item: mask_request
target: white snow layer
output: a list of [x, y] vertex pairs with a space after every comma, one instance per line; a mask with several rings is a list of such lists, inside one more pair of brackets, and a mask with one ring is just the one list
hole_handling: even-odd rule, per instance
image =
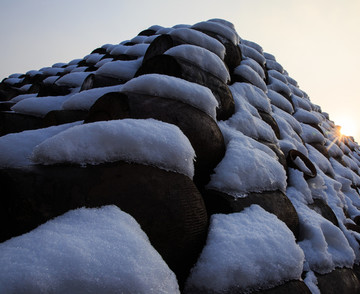
[[233, 139], [227, 144], [225, 156], [215, 169], [215, 173], [211, 175], [211, 179], [207, 187], [208, 188], [223, 192], [236, 197], [244, 197], [250, 192], [258, 192], [280, 190], [285, 192], [286, 186], [286, 173], [283, 167], [278, 161], [278, 159], [261, 150], [250, 147], [242, 143], [242, 138], [238, 137]]
[[114, 92], [118, 92], [122, 89], [122, 85], [115, 85], [117, 86], [113, 86], [97, 88], [86, 90], [80, 92], [75, 94], [63, 103], [61, 108], [67, 110], [89, 110], [91, 107], [96, 101], [96, 100], [107, 93]]
[[193, 106], [203, 111], [216, 120], [216, 109], [218, 106], [218, 102], [209, 88], [175, 77], [157, 74], [148, 74], [140, 76], [129, 81], [123, 85], [121, 92], [127, 92], [151, 95], [166, 98], [178, 100]]
[[241, 64], [249, 66], [255, 71], [257, 72], [260, 77], [261, 77], [264, 81], [266, 77], [265, 74], [264, 69], [254, 60], [250, 58], [245, 57], [241, 62]]
[[256, 86], [265, 92], [267, 92], [267, 87], [264, 81], [260, 76], [252, 67], [241, 63], [241, 64], [234, 69], [234, 74], [238, 75], [246, 79], [247, 81]]
[[163, 169], [181, 173], [186, 175], [192, 179], [194, 172], [194, 167], [193, 162], [195, 157], [195, 153], [188, 139], [177, 126], [152, 119], [126, 119], [122, 120], [105, 121], [79, 125], [66, 130], [46, 140], [34, 148], [31, 158], [34, 163], [47, 165], [59, 163], [73, 163], [82, 165], [91, 164], [98, 164], [108, 162], [114, 162], [120, 160], [156, 166]]
[[305, 254], [306, 260], [312, 270], [314, 270], [320, 273], [327, 273], [335, 269], [335, 267], [352, 267], [355, 259], [355, 255], [347, 240], [342, 232], [339, 228], [316, 212], [312, 210], [303, 204], [294, 204], [295, 207], [298, 213], [302, 235], [302, 239], [299, 243]]
[[29, 233], [14, 238], [0, 244], [0, 293], [6, 293], [145, 293], [180, 293], [175, 275], [169, 268], [156, 250], [151, 245], [148, 238], [134, 218], [123, 212], [115, 206], [106, 206], [95, 209], [87, 209], [83, 208], [71, 211], [44, 224]]
[[143, 58], [139, 58], [135, 60], [120, 60], [116, 61], [108, 62], [104, 64], [96, 71], [96, 75], [106, 76], [125, 80], [129, 80], [134, 77], [135, 74], [137, 70], [138, 70], [142, 63]]
[[33, 164], [29, 158], [33, 150], [33, 148], [45, 140], [67, 129], [83, 122], [76, 122], [74, 123], [65, 124], [58, 126], [53, 126], [48, 128], [24, 131], [19, 133], [13, 133], [5, 135], [0, 137], [0, 150], [2, 151], [0, 154], [0, 168], [16, 168]]
[[[252, 105], [256, 108], [263, 111], [267, 113], [271, 113], [271, 108], [270, 101], [266, 94], [258, 88], [255, 86], [248, 83], [235, 83], [229, 87], [234, 97], [234, 99], [237, 98], [241, 100], [241, 99], [245, 99]], [[237, 107], [236, 112], [238, 109]]]
[[227, 68], [224, 62], [214, 53], [206, 49], [193, 45], [189, 45], [185, 44], [177, 46], [171, 48], [164, 53], [165, 54], [183, 59], [195, 64], [204, 70], [212, 74], [217, 77], [225, 83], [226, 83], [230, 80], [230, 76]]
[[137, 44], [130, 46], [121, 45], [121, 44], [116, 46], [111, 50], [110, 54], [113, 55], [117, 55], [126, 54], [132, 56], [144, 56], [147, 49], [148, 49], [149, 45], [150, 44], [139, 43], [141, 44]]
[[10, 109], [18, 113], [26, 114], [38, 117], [43, 117], [49, 112], [53, 110], [61, 110], [63, 103], [73, 95], [71, 94], [64, 96], [58, 96], [36, 97], [32, 97], [19, 101]]
[[63, 76], [56, 81], [55, 84], [61, 86], [76, 87], [80, 87], [84, 81], [86, 77], [91, 73], [89, 72], [73, 72]]
[[185, 28], [178, 28], [180, 29], [175, 29], [170, 32], [169, 33], [170, 36], [173, 36], [185, 42], [186, 43], [198, 46], [206, 49], [214, 53], [219, 56], [222, 60], [224, 60], [225, 52], [225, 48], [223, 44], [214, 38], [211, 37], [199, 31], [193, 29]]
[[208, 21], [206, 22], [200, 22], [192, 26], [191, 28], [196, 29], [203, 31], [213, 32], [214, 33], [222, 36], [226, 38], [230, 41], [235, 45], [239, 44], [240, 38], [236, 31], [227, 25], [224, 25], [223, 23], [212, 21]]
[[192, 271], [187, 281], [187, 287], [220, 293], [230, 289], [243, 291], [254, 289], [266, 289], [283, 283], [288, 280], [299, 280], [303, 269], [304, 254], [295, 241], [295, 237], [285, 224], [274, 215], [267, 212], [258, 205], [252, 205], [240, 213], [212, 215], [207, 241], [199, 259]]
[[240, 49], [243, 57], [246, 58], [250, 58], [257, 62], [260, 66], [265, 67], [266, 60], [264, 56], [255, 49], [244, 44], [239, 44]]

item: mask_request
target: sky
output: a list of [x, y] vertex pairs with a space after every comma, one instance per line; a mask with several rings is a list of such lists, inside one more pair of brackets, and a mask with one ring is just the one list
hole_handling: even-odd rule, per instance
[[[24, 73], [60, 62], [66, 62], [83, 57], [96, 48], [108, 43], [116, 44], [134, 37], [141, 31], [155, 24], [170, 28], [177, 24], [193, 24], [213, 18], [222, 18], [232, 22], [241, 38], [255, 42], [262, 46], [265, 52], [271, 53], [290, 75], [309, 96], [312, 102], [320, 106], [323, 111], [329, 113], [331, 120], [341, 126], [346, 135], [354, 136], [356, 141], [360, 143], [360, 95], [357, 88], [360, 76], [360, 0], [229, 0], [169, 1], [159, 0], [145, 1], [101, 0], [64, 0], [60, 1], [46, 0], [0, 0], [0, 80], [14, 73]], [[346, 130], [347, 126], [353, 129]]]

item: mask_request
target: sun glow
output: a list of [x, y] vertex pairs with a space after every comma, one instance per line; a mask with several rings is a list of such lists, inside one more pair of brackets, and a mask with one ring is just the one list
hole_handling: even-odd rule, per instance
[[341, 128], [340, 127], [340, 132], [342, 135], [349, 136], [354, 136], [357, 134], [358, 128], [355, 122], [350, 118], [343, 117], [336, 121], [336, 122]]

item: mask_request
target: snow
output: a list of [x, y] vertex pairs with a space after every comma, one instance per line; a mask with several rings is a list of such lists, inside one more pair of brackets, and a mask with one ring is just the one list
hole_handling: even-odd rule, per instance
[[235, 28], [234, 24], [229, 21], [225, 20], [226, 19], [216, 18], [212, 18], [214, 19], [209, 19], [208, 22], [212, 22], [219, 23], [232, 29], [233, 30], [235, 30]]
[[275, 78], [271, 78], [269, 75], [268, 83], [269, 81], [268, 88], [269, 89], [274, 90], [274, 91], [279, 93], [283, 93], [288, 97], [292, 96], [291, 95], [291, 91], [287, 84], [286, 84], [279, 80]]
[[284, 111], [288, 112], [289, 114], [293, 114], [294, 110], [292, 105], [285, 97], [270, 89], [269, 89], [267, 93], [268, 97], [271, 101], [272, 104], [281, 109]]
[[68, 74], [67, 74], [58, 79], [55, 83], [56, 85], [61, 86], [76, 87], [80, 87], [85, 79], [90, 73], [91, 72], [73, 72]]
[[87, 63], [92, 64], [96, 64], [104, 55], [105, 54], [94, 53], [92, 54], [87, 55], [89, 56], [84, 57], [84, 61], [85, 59]]
[[224, 37], [230, 41], [235, 45], [239, 44], [240, 38], [234, 29], [230, 28], [228, 25], [224, 25], [223, 23], [212, 21], [208, 21], [206, 22], [201, 22], [194, 24], [191, 28], [203, 31], [213, 32], [214, 33]]
[[[261, 110], [267, 113], [271, 113], [271, 108], [270, 101], [265, 93], [255, 86], [252, 85], [248, 83], [235, 83], [229, 87], [234, 97], [234, 99], [239, 100], [246, 99], [246, 101], [252, 105], [257, 109]], [[240, 110], [236, 107], [236, 111]]]
[[76, 67], [71, 71], [72, 73], [79, 72], [84, 72], [89, 68], [86, 66], [79, 66], [81, 67]]
[[260, 66], [264, 67], [266, 62], [265, 57], [255, 49], [244, 44], [239, 44], [240, 49], [243, 57], [248, 58], [250, 58], [256, 61]]
[[46, 128], [41, 129], [24, 131], [19, 133], [13, 133], [5, 135], [0, 137], [0, 150], [3, 150], [0, 154], [0, 168], [17, 168], [34, 164], [29, 160], [29, 158], [35, 146], [36, 146], [45, 140], [69, 128], [79, 124], [82, 122], [76, 122], [74, 123], [65, 124], [58, 126], [54, 126]]
[[286, 112], [276, 107], [272, 107], [273, 113], [279, 115], [277, 116], [281, 116], [291, 127], [296, 133], [301, 135], [302, 133], [302, 127], [301, 125], [293, 116]]
[[199, 259], [192, 271], [187, 283], [187, 287], [208, 291], [212, 290], [218, 293], [232, 289], [238, 291], [248, 291], [254, 289], [265, 289], [282, 283], [288, 280], [299, 280], [303, 269], [304, 254], [296, 242], [292, 233], [283, 222], [274, 215], [267, 212], [258, 205], [252, 205], [240, 213], [212, 215], [207, 241]]
[[278, 162], [276, 157], [274, 158], [264, 151], [246, 146], [242, 142], [241, 137], [233, 139], [226, 145], [226, 153], [223, 159], [214, 170], [216, 172], [211, 175], [211, 179], [206, 188], [208, 188], [224, 192], [235, 197], [244, 197], [250, 192], [258, 192], [280, 190], [285, 192], [286, 186], [286, 173], [282, 165]]
[[245, 109], [241, 109], [235, 113], [232, 117], [227, 120], [227, 124], [231, 127], [239, 131], [252, 138], [268, 142], [273, 142], [273, 143], [277, 142], [275, 134], [272, 128], [265, 122], [261, 118], [251, 115], [250, 112]]
[[100, 208], [82, 208], [70, 211], [44, 224], [27, 234], [8, 240], [0, 245], [0, 264], [0, 293], [6, 293], [168, 293], [180, 293], [175, 275], [169, 268], [159, 254], [151, 245], [148, 238], [135, 219], [115, 206], [105, 206]]
[[304, 98], [298, 96], [294, 94], [291, 94], [291, 100], [293, 104], [295, 109], [300, 108], [304, 109], [308, 111], [311, 111], [312, 109], [309, 101]]
[[317, 113], [318, 112], [311, 111], [307, 111], [299, 107], [293, 115], [298, 121], [303, 123], [310, 124], [320, 124], [321, 122], [321, 120]]
[[316, 212], [312, 210], [303, 204], [299, 204], [295, 202], [294, 205], [298, 213], [301, 231], [301, 240], [299, 244], [304, 251], [306, 260], [312, 270], [322, 274], [327, 273], [335, 269], [335, 267], [352, 267], [355, 259], [355, 255], [347, 240], [342, 232], [339, 228]]
[[209, 88], [175, 77], [157, 74], [148, 74], [140, 76], [129, 81], [123, 85], [121, 92], [125, 93], [129, 92], [156, 96], [164, 98], [175, 99], [193, 106], [203, 111], [216, 120], [216, 108], [218, 107], [218, 103], [216, 99]]
[[305, 276], [304, 282], [311, 292], [313, 294], [322, 294], [317, 286], [318, 282], [316, 277], [313, 271], [310, 271], [306, 273], [306, 278]]
[[163, 34], [167, 34], [171, 32], [171, 31], [175, 29], [173, 28], [162, 28], [160, 29], [155, 33], [160, 35]]
[[155, 35], [148, 36], [144, 41], [144, 43], [150, 44], [151, 43], [160, 35], [155, 34]]
[[301, 135], [302, 139], [307, 143], [319, 143], [323, 144], [325, 143], [325, 139], [323, 134], [315, 128], [309, 125], [304, 123], [300, 123], [303, 131]]
[[259, 76], [264, 80], [265, 80], [266, 76], [265, 77], [264, 69], [254, 60], [250, 58], [245, 57], [241, 62], [241, 64], [249, 66], [255, 71], [256, 71]]
[[6, 84], [13, 85], [20, 83], [24, 80], [24, 78], [20, 78], [14, 77], [12, 78], [7, 78], [3, 80], [5, 81], [2, 81]]
[[83, 60], [81, 59], [74, 59], [72, 60], [67, 64], [72, 65], [76, 65], [81, 61]]
[[288, 75], [285, 75], [286, 78], [288, 82], [288, 84], [294, 85], [293, 86], [298, 88], [299, 87], [297, 81], [293, 79], [293, 78]]
[[173, 36], [181, 40], [186, 43], [198, 46], [208, 50], [214, 53], [219, 56], [223, 61], [224, 59], [225, 53], [225, 49], [224, 45], [217, 40], [199, 31], [193, 29], [185, 28], [178, 28], [180, 29], [175, 29], [170, 32], [169, 33], [170, 36]]
[[102, 65], [96, 72], [97, 75], [107, 76], [125, 80], [129, 80], [134, 77], [135, 74], [137, 70], [138, 70], [142, 63], [143, 58], [139, 58], [135, 60], [120, 60], [116, 61], [108, 62]]
[[64, 96], [55, 96], [39, 97], [35, 97], [24, 99], [18, 102], [10, 108], [15, 112], [34, 116], [39, 117], [43, 117], [49, 112], [53, 110], [61, 110], [62, 105], [72, 94]]
[[244, 78], [252, 84], [256, 86], [265, 92], [267, 92], [267, 87], [264, 81], [258, 74], [258, 73], [249, 66], [242, 63], [234, 69], [234, 74], [238, 75]]
[[125, 54], [133, 56], [144, 56], [147, 49], [148, 49], [149, 45], [150, 44], [139, 43], [141, 44], [136, 44], [131, 46], [119, 45], [118, 45], [111, 50], [110, 54], [115, 56], [118, 55]]
[[296, 95], [300, 97], [304, 97], [304, 93], [297, 87], [293, 85], [290, 83], [288, 83], [288, 85], [292, 92]]
[[100, 67], [104, 65], [106, 63], [113, 61], [113, 58], [105, 58], [101, 60], [95, 64], [95, 67], [99, 68]]
[[64, 70], [65, 69], [61, 68], [45, 67], [43, 69], [42, 67], [39, 71], [43, 74], [51, 76], [56, 75], [63, 72]]
[[350, 169], [345, 167], [336, 160], [333, 158], [329, 158], [330, 162], [336, 174], [340, 176], [348, 179], [357, 186], [360, 186], [360, 177], [354, 172]]
[[61, 77], [57, 76], [50, 76], [48, 77], [42, 81], [44, 84], [49, 85], [54, 84], [56, 80], [57, 80]]
[[31, 70], [27, 72], [26, 71], [26, 75], [30, 76], [31, 77], [38, 75], [42, 75], [43, 73], [43, 72], [36, 70]]
[[131, 42], [136, 44], [143, 43], [144, 43], [144, 42], [147, 38], [149, 36], [138, 35], [136, 36], [130, 40]]
[[240, 43], [249, 47], [251, 47], [256, 50], [261, 54], [265, 53], [263, 52], [263, 48], [258, 44], [252, 41], [247, 40], [243, 39], [242, 38]]
[[[293, 204], [299, 216], [300, 232], [296, 242], [294, 234], [276, 217], [255, 204], [239, 213], [212, 215], [207, 243], [187, 282], [186, 288], [213, 293], [266, 289], [293, 279], [300, 280], [302, 272], [306, 274], [304, 281], [313, 293], [320, 293], [315, 273], [330, 273], [334, 268], [349, 267], [360, 262], [359, 233], [346, 228], [346, 224], [354, 224], [353, 218], [360, 215], [360, 152], [357, 144], [339, 135], [339, 128], [319, 106], [315, 105], [270, 53], [266, 53], [257, 43], [240, 39], [231, 23], [219, 18], [193, 25], [179, 25], [171, 28], [152, 26], [157, 34], [150, 36], [136, 36], [117, 45], [106, 44], [101, 47], [113, 55], [126, 54], [134, 56], [143, 56], [151, 42], [161, 34], [168, 34], [187, 44], [173, 47], [165, 53], [191, 62], [226, 83], [230, 81], [229, 71], [223, 61], [226, 54], [224, 44], [227, 39], [241, 49], [243, 59], [233, 74], [243, 76], [249, 83], [234, 82], [229, 87], [235, 101], [235, 113], [225, 121], [217, 122], [223, 135], [226, 148], [225, 156], [216, 167], [206, 188], [226, 193], [235, 200], [240, 197], [247, 197], [249, 193], [282, 190]], [[80, 209], [69, 212], [24, 235], [0, 244], [0, 292], [59, 293], [85, 292], [94, 293], [180, 293], [175, 276], [151, 245], [135, 220], [114, 206], [95, 209]], [[9, 134], [0, 137], [0, 168], [22, 168], [34, 165], [71, 164], [84, 166], [120, 161], [149, 165], [193, 177], [195, 153], [189, 141], [177, 126], [150, 119], [141, 120], [125, 119], [85, 124], [81, 121], [52, 127]], [[115, 61], [111, 58], [102, 59], [104, 54], [92, 53], [83, 58], [27, 72], [27, 76], [43, 75], [45, 84], [75, 87], [70, 95], [62, 96], [36, 97], [37, 94], [22, 94], [11, 99], [13, 111], [40, 117], [52, 110], [89, 110], [98, 98], [109, 92], [133, 93], [177, 100], [197, 108], [216, 120], [217, 101], [209, 88], [171, 76], [151, 74], [133, 78], [144, 59]], [[116, 78], [126, 84], [86, 90], [79, 93], [79, 88], [89, 74], [87, 66], [77, 66], [83, 60], [98, 67], [95, 75]], [[299, 156], [294, 159], [300, 170], [282, 166], [277, 155], [269, 146], [281, 149], [286, 157], [291, 149], [301, 151], [314, 165], [318, 174], [315, 178], [305, 179], [304, 173], [312, 173]], [[338, 223], [338, 227], [321, 215], [321, 211], [313, 202], [320, 198], [333, 212]], [[280, 139], [276, 138], [274, 131], [260, 116], [261, 111], [270, 114], [276, 121], [280, 130]], [[23, 81], [22, 74], [12, 74], [3, 82], [14, 85]], [[329, 158], [320, 152], [319, 144], [327, 149]], [[19, 88], [25, 92], [33, 85], [27, 84]], [[129, 41], [136, 45], [125, 46]]]
[[266, 153], [271, 157], [277, 159], [277, 155], [276, 154], [271, 148], [264, 144], [259, 142], [256, 140], [248, 136], [233, 128], [228, 125], [228, 121], [222, 121], [218, 122], [219, 129], [220, 128], [224, 138], [224, 141], [226, 145], [232, 140], [240, 140], [242, 145], [244, 146], [251, 149], [257, 149], [262, 151]]
[[277, 140], [274, 131], [266, 122], [262, 120], [256, 108], [256, 107], [263, 111], [270, 113], [271, 109], [269, 100], [263, 91], [256, 87], [248, 83], [235, 83], [229, 87], [234, 99], [235, 105], [235, 114], [229, 118], [226, 122], [228, 125], [250, 137], [264, 141], [277, 143]]
[[175, 46], [166, 51], [164, 54], [187, 60], [188, 61], [198, 66], [204, 70], [212, 74], [217, 77], [225, 83], [230, 82], [230, 76], [227, 68], [224, 62], [217, 55], [210, 51], [201, 47], [192, 45], [185, 44], [183, 45]]
[[[156, 166], [162, 169], [168, 170], [184, 174], [192, 179], [194, 172], [194, 167], [193, 162], [195, 157], [195, 153], [189, 141], [177, 126], [152, 119], [124, 119], [120, 120], [104, 121], [79, 125], [68, 129], [44, 141], [35, 147], [31, 156], [31, 159], [34, 163], [48, 165], [60, 163], [65, 163], [78, 164], [83, 166], [87, 164], [93, 165], [108, 162], [124, 161]], [[62, 143], [67, 141], [67, 145]]]
[[268, 69], [272, 69], [278, 71], [280, 73], [284, 73], [284, 69], [283, 68], [279, 63], [274, 60], [267, 59], [266, 62], [266, 66]]
[[276, 60], [275, 56], [267, 52], [264, 52], [263, 54], [266, 59], [267, 60], [271, 60], [276, 61]]
[[270, 69], [269, 71], [268, 69], [268, 73], [269, 77], [274, 78], [279, 80], [285, 84], [286, 84], [287, 86], [288, 82], [286, 78], [285, 75], [284, 75], [281, 73], [275, 70]]
[[115, 86], [103, 87], [86, 90], [80, 92], [73, 95], [62, 104], [61, 108], [65, 110], [89, 110], [92, 105], [96, 102], [96, 100], [107, 93], [114, 92], [119, 92], [122, 88], [123, 85], [117, 85]]
[[32, 93], [34, 94], [23, 94], [16, 96], [9, 101], [14, 102], [16, 103], [22, 100], [30, 98], [33, 98], [37, 96], [37, 93]]
[[16, 73], [9, 75], [8, 78], [18, 78], [23, 74], [19, 73]]
[[55, 68], [60, 68], [65, 66], [68, 64], [61, 62], [60, 62], [53, 64], [52, 67]]
[[337, 142], [336, 140], [332, 141], [327, 138], [325, 138], [325, 145], [329, 154], [329, 156], [336, 158], [339, 157], [341, 158], [343, 155], [343, 153], [339, 146], [338, 147]]
[[[307, 150], [303, 144], [301, 139], [290, 123], [280, 114], [280, 109], [276, 110], [278, 111], [274, 111], [273, 116], [279, 127], [280, 131], [280, 137], [279, 144], [281, 149], [286, 156], [290, 150], [293, 149], [297, 150], [306, 155], [308, 154]], [[274, 109], [276, 108], [275, 106]], [[285, 113], [287, 112], [282, 112]]]
[[309, 152], [309, 159], [314, 163], [326, 174], [333, 176], [335, 175], [334, 171], [328, 159], [314, 147], [308, 144], [306, 144], [306, 146]]

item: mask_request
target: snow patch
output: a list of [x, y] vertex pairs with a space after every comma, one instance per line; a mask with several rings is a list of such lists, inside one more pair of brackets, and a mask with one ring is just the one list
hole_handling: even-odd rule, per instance
[[224, 62], [214, 53], [206, 49], [202, 48], [198, 46], [184, 44], [184, 45], [175, 46], [166, 51], [164, 54], [184, 59], [198, 66], [204, 70], [212, 74], [217, 77], [225, 83], [230, 82], [230, 76], [227, 68]]
[[31, 158], [34, 163], [48, 165], [60, 163], [67, 163], [84, 165], [89, 164], [98, 164], [108, 162], [115, 162], [120, 160], [156, 166], [163, 169], [181, 173], [192, 179], [194, 172], [194, 167], [193, 162], [195, 157], [195, 153], [188, 139], [177, 126], [152, 119], [125, 119], [121, 120], [104, 121], [80, 125], [68, 129], [46, 140], [34, 148]]
[[0, 264], [0, 293], [6, 293], [155, 293], [180, 293], [175, 275], [169, 268], [156, 250], [151, 245], [148, 238], [134, 218], [114, 206], [106, 206], [99, 208], [90, 209], [82, 208], [71, 211], [44, 224], [27, 234], [8, 240], [0, 245]]
[[212, 215], [207, 241], [199, 259], [192, 271], [187, 281], [187, 287], [208, 291], [214, 291], [218, 293], [232, 289], [240, 290], [263, 289], [270, 288], [289, 280], [299, 280], [303, 269], [304, 254], [296, 242], [292, 233], [283, 222], [274, 215], [267, 212], [258, 205], [252, 205], [240, 213]]
[[193, 106], [203, 111], [216, 120], [216, 108], [218, 107], [218, 103], [216, 99], [209, 88], [175, 77], [157, 74], [146, 74], [133, 79], [124, 84], [121, 91], [125, 93], [128, 92], [151, 95], [166, 98], [178, 100]]

